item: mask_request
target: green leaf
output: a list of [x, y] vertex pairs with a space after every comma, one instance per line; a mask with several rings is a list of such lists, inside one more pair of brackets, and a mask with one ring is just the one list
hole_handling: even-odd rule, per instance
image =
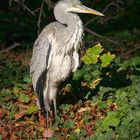
[[23, 81], [27, 83], [31, 83], [31, 77], [29, 75], [25, 75], [23, 79]]
[[129, 139], [131, 134], [129, 130], [127, 125], [121, 125], [123, 126], [119, 126], [116, 130], [119, 135], [120, 137], [121, 135], [121, 139]]
[[116, 89], [114, 89], [110, 87], [106, 87], [100, 86], [100, 89], [98, 94], [103, 96], [105, 93], [114, 91]]
[[60, 140], [60, 138], [55, 136], [50, 139], [52, 140]]
[[3, 97], [10, 96], [12, 92], [10, 89], [7, 89], [3, 88], [0, 92], [0, 97]]
[[130, 58], [132, 59], [125, 60], [123, 63], [117, 64], [121, 67], [116, 71], [120, 72], [118, 71], [126, 70], [128, 68], [132, 68], [130, 69], [135, 68], [135, 70], [138, 65], [139, 67], [140, 61], [140, 57], [136, 56], [134, 57]]
[[133, 116], [135, 121], [140, 123], [140, 110], [136, 110], [135, 112], [134, 110]]
[[38, 107], [35, 105], [33, 105], [29, 107], [26, 113], [29, 114], [36, 113], [38, 111]]
[[71, 119], [68, 124], [68, 127], [71, 128], [75, 126], [75, 123], [73, 119]]
[[59, 106], [59, 109], [63, 111], [63, 113], [67, 112], [68, 111], [72, 108], [72, 105], [70, 104], [63, 104]]
[[27, 90], [28, 90], [30, 86], [28, 85], [30, 84], [21, 84], [22, 89]]
[[113, 55], [109, 53], [111, 52], [108, 52], [107, 54], [103, 54], [100, 58], [102, 63], [101, 64], [102, 67], [107, 67], [110, 63], [115, 57], [114, 53]]
[[24, 103], [28, 103], [30, 101], [30, 97], [29, 96], [22, 93], [20, 93], [18, 97], [20, 101]]
[[107, 138], [108, 137], [103, 134], [99, 133], [100, 134], [96, 133], [95, 133], [94, 137], [90, 139], [93, 140], [110, 140]]
[[107, 116], [103, 119], [102, 125], [102, 129], [105, 131], [106, 131], [111, 128], [109, 128], [110, 126], [117, 127], [119, 125], [120, 121], [120, 119], [118, 118], [116, 113], [114, 112], [108, 112]]
[[82, 58], [82, 59], [85, 64], [89, 64], [87, 65], [94, 63], [92, 64], [96, 64], [98, 61], [99, 56], [100, 54], [103, 50], [101, 45], [99, 44], [98, 44], [94, 46], [93, 47], [88, 49], [85, 54]]
[[16, 86], [13, 87], [13, 92], [14, 94], [18, 94], [20, 91], [22, 89]]

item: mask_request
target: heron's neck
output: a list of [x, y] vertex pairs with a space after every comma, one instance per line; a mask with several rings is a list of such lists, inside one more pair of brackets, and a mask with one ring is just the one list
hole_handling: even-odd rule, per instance
[[60, 13], [56, 11], [55, 12], [55, 16], [56, 20], [60, 23], [67, 26], [64, 27], [64, 31], [63, 29], [62, 34], [64, 36], [63, 40], [63, 44], [67, 44], [65, 48], [66, 53], [67, 52], [69, 52], [74, 48], [75, 50], [79, 50], [82, 43], [83, 31], [83, 24], [80, 18], [77, 14], [72, 13], [68, 13], [62, 12], [64, 13]]
[[77, 50], [81, 47], [83, 34], [83, 24], [80, 18], [77, 14], [73, 14], [69, 13], [67, 16], [67, 19], [65, 24], [67, 25], [64, 32], [65, 34], [66, 37], [67, 35], [67, 40], [66, 38], [65, 42], [70, 42], [66, 49], [68, 51], [72, 49], [73, 47]]
[[68, 13], [65, 20], [65, 24], [67, 25], [67, 29], [71, 31], [72, 33], [72, 30], [75, 31], [75, 28], [78, 28], [76, 27], [84, 29], [83, 28], [83, 24], [80, 18], [77, 14], [72, 13]]

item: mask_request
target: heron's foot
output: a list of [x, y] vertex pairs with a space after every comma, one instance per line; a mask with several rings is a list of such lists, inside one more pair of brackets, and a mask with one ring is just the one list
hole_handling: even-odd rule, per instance
[[[47, 128], [50, 120], [50, 122], [54, 122], [54, 121], [57, 116], [56, 103], [55, 98], [51, 103], [51, 105], [45, 104], [45, 107], [40, 109], [45, 118], [46, 118], [46, 122]], [[37, 103], [38, 107], [40, 108], [39, 103], [38, 105], [38, 101]], [[50, 119], [49, 117], [50, 115]]]
[[56, 101], [57, 100], [53, 99], [50, 106], [50, 113], [52, 118], [55, 119], [57, 116]]
[[36, 103], [39, 109], [40, 110], [41, 110], [40, 103], [39, 105], [39, 100], [37, 98], [37, 103]]

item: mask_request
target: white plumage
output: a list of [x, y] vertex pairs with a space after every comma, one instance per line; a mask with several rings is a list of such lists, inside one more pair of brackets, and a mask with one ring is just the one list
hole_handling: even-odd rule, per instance
[[69, 78], [70, 73], [76, 71], [80, 64], [79, 59], [79, 51], [81, 47], [83, 34], [83, 25], [81, 20], [77, 14], [74, 13], [90, 13], [99, 15], [103, 15], [102, 14], [94, 10], [90, 9], [87, 7], [83, 6], [79, 0], [60, 0], [56, 5], [54, 9], [54, 14], [57, 21], [50, 24], [46, 26], [36, 40], [34, 45], [33, 52], [30, 65], [30, 72], [32, 76], [32, 81], [34, 90], [37, 92], [38, 96], [38, 104], [40, 109], [46, 112], [47, 116], [47, 120], [48, 118], [48, 111], [53, 107], [55, 115], [56, 117], [56, 98], [59, 84], [64, 81], [65, 81], [68, 76]]

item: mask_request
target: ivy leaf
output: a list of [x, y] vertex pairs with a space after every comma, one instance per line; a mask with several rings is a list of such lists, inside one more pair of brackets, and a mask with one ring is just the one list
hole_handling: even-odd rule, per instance
[[103, 54], [100, 58], [102, 63], [101, 64], [102, 67], [107, 67], [110, 63], [115, 57], [115, 55], [110, 53], [109, 51], [107, 54]]
[[29, 107], [26, 113], [29, 114], [30, 114], [34, 113], [38, 111], [38, 107], [35, 105], [33, 105]]
[[88, 64], [93, 64], [91, 63], [96, 64], [98, 61], [98, 57], [99, 59], [100, 54], [103, 50], [101, 45], [99, 44], [98, 44], [94, 46], [93, 47], [88, 49], [85, 54], [82, 58], [82, 59], [84, 63], [90, 65]]
[[140, 116], [139, 118], [140, 114], [140, 110], [136, 110], [133, 115], [135, 121], [139, 123], [140, 121]]
[[11, 96], [12, 91], [9, 89], [7, 89], [3, 88], [0, 92], [0, 98]]
[[105, 117], [102, 123], [102, 128], [104, 131], [108, 130], [110, 126], [115, 127], [117, 127], [119, 125], [120, 121], [120, 120], [117, 116], [115, 112], [108, 112], [107, 116]]
[[31, 83], [31, 77], [29, 75], [25, 75], [23, 79], [23, 81], [27, 83]]
[[22, 93], [23, 94], [19, 94], [19, 100], [24, 103], [28, 103], [30, 100], [29, 96]]

